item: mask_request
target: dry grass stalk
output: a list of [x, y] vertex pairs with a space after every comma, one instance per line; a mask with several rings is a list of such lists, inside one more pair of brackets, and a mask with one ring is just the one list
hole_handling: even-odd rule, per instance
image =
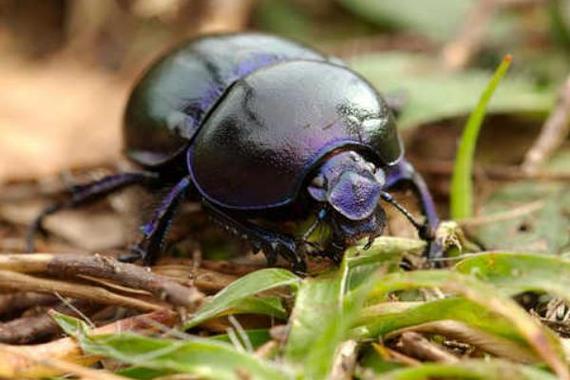
[[[0, 378], [38, 378], [61, 375], [70, 369], [56, 368], [43, 360], [48, 357], [52, 360], [70, 362], [77, 365], [89, 366], [101, 359], [97, 356], [84, 354], [74, 338], [63, 338], [46, 344], [27, 346], [21, 346], [17, 347], [5, 345], [0, 345]], [[154, 332], [158, 332], [175, 325], [178, 321], [176, 314], [167, 310], [162, 310], [151, 313], [125, 319], [91, 330], [91, 336], [103, 335], [128, 331], [148, 334]]]

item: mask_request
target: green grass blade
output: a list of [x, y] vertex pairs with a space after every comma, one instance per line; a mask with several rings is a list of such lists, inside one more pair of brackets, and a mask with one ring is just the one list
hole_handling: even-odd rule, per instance
[[500, 360], [486, 359], [484, 360], [465, 360], [458, 363], [429, 363], [409, 368], [395, 370], [387, 373], [383, 374], [382, 379], [389, 380], [424, 380], [436, 378], [439, 379], [445, 379], [498, 380], [507, 378], [525, 380], [555, 380], [557, 377], [543, 370], [529, 366], [507, 362]]
[[487, 106], [496, 88], [508, 69], [512, 60], [511, 56], [507, 54], [490, 80], [487, 86], [482, 94], [476, 107], [470, 115], [463, 132], [458, 149], [455, 161], [452, 179], [451, 190], [451, 215], [453, 219], [459, 219], [471, 217], [473, 214], [473, 186], [472, 179], [474, 155], [477, 140], [482, 123], [486, 112]]
[[360, 245], [347, 250], [339, 269], [321, 276], [305, 279], [300, 286], [290, 320], [291, 328], [285, 349], [285, 357], [288, 362], [296, 366], [306, 380], [327, 379], [331, 371], [337, 347], [348, 338], [350, 330], [356, 319], [364, 301], [374, 282], [378, 280], [377, 271], [399, 270], [396, 264], [400, 261], [404, 248], [415, 250], [423, 248], [423, 243], [416, 240], [387, 238], [384, 237], [376, 240], [370, 249], [364, 251]]
[[181, 341], [177, 340], [152, 338], [128, 333], [81, 339], [81, 345], [86, 352], [112, 358], [128, 364], [150, 369], [190, 374], [206, 379], [238, 379], [241, 372], [245, 378], [256, 379], [292, 379], [285, 369], [269, 362], [260, 359], [249, 353], [238, 351], [230, 344], [223, 342], [201, 338], [197, 338]]
[[[213, 318], [222, 314], [233, 308], [240, 309], [239, 303], [243, 301], [247, 303], [249, 313], [257, 311], [252, 306], [250, 297], [261, 292], [278, 287], [287, 286], [296, 286], [301, 280], [298, 276], [284, 269], [270, 268], [256, 271], [238, 279], [222, 290], [199, 310], [195, 314], [192, 319], [185, 323], [183, 328], [186, 329], [196, 326], [206, 320]], [[266, 311], [267, 303], [261, 302], [258, 304], [260, 313]]]
[[455, 271], [467, 274], [472, 274], [481, 280], [496, 286], [501, 293], [508, 296], [513, 296], [527, 291], [544, 292], [561, 298], [570, 304], [570, 261], [561, 257], [527, 253], [488, 252], [470, 256], [456, 264]]
[[399, 290], [414, 289], [425, 287], [436, 287], [448, 292], [455, 293], [492, 311], [510, 320], [514, 326], [538, 355], [555, 371], [563, 378], [570, 378], [569, 371], [565, 363], [561, 341], [551, 331], [546, 329], [532, 318], [518, 304], [508, 297], [499, 293], [495, 287], [478, 280], [475, 277], [449, 271], [419, 270], [414, 272], [394, 273], [384, 276], [381, 282], [377, 283], [371, 295], [373, 299], [386, 300], [389, 293]]
[[293, 379], [291, 372], [287, 368], [268, 361], [262, 360], [251, 353], [240, 351], [230, 344], [219, 340], [194, 337], [184, 340], [152, 338], [132, 333], [124, 333], [105, 335], [89, 336], [88, 326], [80, 320], [58, 313], [54, 313], [53, 317], [60, 326], [69, 334], [76, 338], [84, 352], [115, 359], [121, 362], [135, 366], [136, 377], [145, 378], [145, 373], [149, 376], [156, 374], [191, 374], [201, 379], [224, 380], [243, 378], [264, 380], [269, 379], [276, 379], [289, 380]]
[[447, 336], [452, 339], [459, 337], [462, 342], [471, 344], [485, 352], [515, 361], [534, 362], [539, 361], [538, 357], [510, 320], [477, 303], [461, 297], [452, 297], [426, 302], [385, 302], [375, 305], [370, 305], [362, 311], [353, 331], [353, 337], [359, 340], [379, 339], [383, 340], [398, 334], [407, 329], [415, 329]]

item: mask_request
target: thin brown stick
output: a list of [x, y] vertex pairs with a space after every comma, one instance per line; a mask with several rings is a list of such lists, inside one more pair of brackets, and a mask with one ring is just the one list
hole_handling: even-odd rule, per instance
[[373, 344], [373, 347], [377, 354], [384, 360], [397, 362], [409, 366], [416, 366], [422, 364], [419, 360], [410, 357], [383, 345], [377, 344]]
[[58, 302], [58, 297], [48, 294], [28, 292], [27, 293], [19, 292], [13, 293], [0, 295], [0, 315], [15, 313], [32, 307], [53, 305]]
[[545, 200], [539, 200], [537, 201], [531, 202], [504, 212], [502, 212], [465, 219], [459, 220], [458, 223], [463, 227], [472, 227], [494, 223], [515, 219], [528, 214], [541, 210], [545, 204]]
[[421, 335], [415, 332], [404, 332], [401, 336], [397, 346], [399, 349], [409, 356], [424, 360], [449, 363], [454, 363], [460, 361], [457, 357], [438, 345], [430, 341]]
[[492, 354], [519, 362], [528, 363], [534, 363], [539, 361], [535, 353], [528, 348], [508, 339], [494, 335], [453, 320], [445, 320], [441, 321], [430, 322], [391, 332], [385, 339], [391, 339], [409, 331], [432, 334], [442, 335], [448, 338], [456, 340], [470, 344]]
[[255, 352], [255, 355], [260, 358], [265, 359], [269, 358], [276, 353], [279, 349], [279, 343], [274, 340], [269, 340], [269, 341], [260, 346]]
[[484, 41], [485, 33], [488, 29], [487, 26], [498, 8], [498, 4], [497, 0], [481, 0], [474, 3], [472, 8], [467, 15], [463, 24], [462, 30], [458, 33], [457, 38], [452, 41], [445, 46], [442, 52], [444, 63], [448, 69], [455, 70], [461, 69], [467, 66], [472, 58], [480, 49]]
[[[57, 334], [61, 333], [59, 326], [49, 314], [43, 313], [38, 315], [26, 316], [1, 324], [0, 325], [0, 342], [8, 344], [27, 344], [52, 338]], [[72, 303], [61, 303], [54, 309], [59, 312], [78, 317], [81, 317], [76, 310], [81, 314], [90, 313], [101, 307], [86, 301], [76, 301]]]
[[[0, 344], [0, 378], [40, 378], [60, 375], [69, 369], [57, 368], [41, 361], [44, 357], [56, 360], [62, 360], [80, 365], [89, 366], [100, 360], [99, 356], [84, 354], [74, 338], [64, 338], [52, 342], [40, 345], [14, 347]], [[157, 326], [173, 327], [178, 321], [176, 314], [167, 310], [162, 310], [151, 313], [129, 318], [95, 329], [90, 332], [91, 336], [129, 331], [141, 333], [157, 332]]]
[[[519, 167], [507, 166], [500, 166], [496, 165], [494, 166], [476, 167], [476, 171], [478, 171], [487, 178], [494, 180], [508, 181], [515, 180], [521, 180], [558, 181], [570, 181], [570, 172], [548, 172], [544, 171], [526, 172], [522, 171]], [[415, 160], [414, 165], [422, 173], [448, 176], [452, 174], [454, 165], [452, 161], [427, 161]]]
[[33, 254], [29, 255], [13, 254], [0, 255], [0, 269], [5, 269], [17, 272], [30, 273], [42, 273], [47, 275], [67, 278], [80, 277], [89, 277], [108, 280], [125, 287], [144, 290], [149, 292], [159, 299], [174, 305], [194, 308], [202, 301], [204, 296], [193, 286], [187, 287], [166, 277], [154, 274], [149, 269], [131, 264], [119, 262], [112, 258], [99, 255], [92, 256], [64, 254], [60, 255], [46, 254]]
[[53, 368], [53, 369], [62, 373], [78, 375], [83, 380], [126, 380], [127, 378], [113, 374], [105, 370], [96, 370], [84, 366], [71, 363], [63, 360], [46, 357], [40, 358], [31, 355], [27, 352], [20, 350], [16, 347], [2, 346], [0, 352], [4, 352], [14, 356], [15, 357], [20, 357], [24, 360], [39, 365]]
[[521, 167], [524, 172], [529, 173], [533, 173], [537, 171], [540, 165], [548, 159], [565, 141], [570, 131], [570, 75], [566, 80], [559, 93], [557, 104], [544, 124], [537, 140], [527, 153]]
[[28, 291], [48, 293], [58, 293], [64, 296], [81, 299], [91, 300], [97, 303], [117, 305], [123, 306], [145, 311], [154, 311], [164, 309], [164, 305], [157, 304], [137, 299], [116, 294], [100, 287], [78, 284], [55, 280], [38, 278], [24, 274], [11, 271], [0, 270], [0, 289], [8, 289], [18, 291]]
[[338, 346], [337, 350], [329, 378], [332, 380], [349, 380], [354, 378], [354, 372], [356, 365], [358, 350], [358, 343], [354, 340], [348, 340]]
[[250, 273], [256, 270], [262, 268], [254, 265], [249, 265], [239, 264], [228, 261], [220, 261], [202, 260], [201, 267], [213, 271], [231, 275], [240, 276]]
[[237, 279], [240, 276], [226, 274], [216, 271], [203, 268], [195, 268], [192, 262], [187, 263], [189, 264], [181, 264], [159, 265], [153, 267], [153, 271], [157, 274], [167, 277], [179, 282], [186, 284], [190, 281], [193, 285], [201, 291], [210, 294], [216, 293]]

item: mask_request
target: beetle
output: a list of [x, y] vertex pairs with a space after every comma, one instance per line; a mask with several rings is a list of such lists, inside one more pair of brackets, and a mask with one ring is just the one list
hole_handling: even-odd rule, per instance
[[[321, 253], [338, 261], [345, 248], [366, 237], [370, 243], [383, 232], [386, 222], [382, 201], [392, 203], [417, 229], [421, 238], [433, 241], [433, 231], [439, 222], [432, 198], [422, 178], [405, 158], [393, 115], [387, 103], [372, 85], [337, 58], [325, 55], [299, 43], [274, 36], [258, 33], [204, 35], [185, 43], [159, 58], [142, 76], [130, 94], [124, 116], [123, 135], [126, 154], [141, 170], [113, 175], [75, 188], [70, 199], [54, 204], [39, 215], [31, 227], [27, 240], [30, 246], [45, 217], [62, 209], [76, 207], [128, 186], [137, 184], [149, 187], [163, 183], [175, 183], [149, 220], [141, 227], [142, 238], [127, 260], [142, 259], [145, 264], [151, 264], [160, 252], [166, 231], [176, 209], [182, 200], [199, 201], [203, 208], [218, 224], [248, 240], [256, 252], [262, 250], [271, 266], [279, 255], [289, 261], [296, 272], [306, 270], [305, 257], [312, 247], [307, 238], [321, 222], [330, 227], [333, 235]], [[420, 223], [390, 195], [389, 190], [400, 184], [409, 185], [419, 199], [426, 222]], [[266, 221], [301, 220], [311, 215], [316, 219], [300, 238], [268, 226]], [[431, 243], [430, 256], [439, 255], [438, 250]]]

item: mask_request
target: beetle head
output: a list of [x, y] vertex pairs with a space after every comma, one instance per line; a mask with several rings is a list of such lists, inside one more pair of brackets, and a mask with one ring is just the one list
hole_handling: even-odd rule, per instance
[[381, 234], [384, 226], [384, 212], [379, 204], [385, 181], [384, 171], [365, 159], [356, 152], [349, 151], [337, 154], [324, 163], [308, 188], [309, 195], [317, 201], [327, 203], [334, 211], [332, 217], [333, 226], [338, 234], [348, 243], [353, 243], [358, 239], [364, 236], [376, 237]]

